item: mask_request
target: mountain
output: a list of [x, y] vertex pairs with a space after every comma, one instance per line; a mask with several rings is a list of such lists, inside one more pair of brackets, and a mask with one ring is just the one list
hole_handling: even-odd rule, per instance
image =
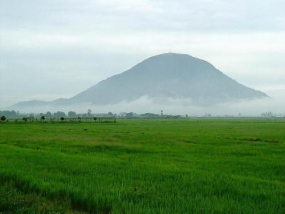
[[196, 105], [211, 105], [226, 102], [241, 100], [246, 100], [263, 98], [268, 97], [265, 93], [255, 90], [240, 84], [217, 69], [211, 64], [203, 60], [184, 54], [167, 53], [148, 58], [130, 69], [120, 74], [111, 77], [104, 80], [84, 91], [68, 99], [59, 99], [52, 102], [53, 105], [72, 105], [82, 103], [91, 103], [97, 105], [115, 104], [124, 101], [128, 102], [136, 100], [144, 96], [146, 96], [154, 101], [161, 101], [169, 99], [191, 99], [192, 103]]
[[33, 100], [29, 101], [25, 101], [17, 103], [14, 105], [9, 108], [11, 108], [15, 107], [20, 108], [32, 106], [33, 107], [38, 107], [47, 105], [51, 104], [51, 102], [45, 101], [36, 100]]
[[102, 81], [88, 89], [65, 101], [70, 104], [84, 102], [91, 102], [94, 104], [114, 104], [123, 101], [132, 101], [144, 96], [155, 99], [174, 98], [172, 99], [189, 98], [195, 103], [200, 104], [207, 104], [231, 101], [231, 100], [250, 99], [268, 97], [263, 93], [244, 86], [238, 83], [224, 74], [209, 63], [203, 60], [198, 59], [185, 54], [180, 54], [168, 53], [155, 56], [145, 60], [128, 70], [120, 74], [111, 77]]

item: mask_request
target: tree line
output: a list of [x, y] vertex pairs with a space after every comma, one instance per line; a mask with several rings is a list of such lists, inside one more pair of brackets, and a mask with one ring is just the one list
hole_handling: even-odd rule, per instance
[[19, 112], [13, 111], [15, 110], [10, 111], [6, 110], [4, 111], [0, 111], [0, 115], [3, 116], [13, 118], [15, 118], [19, 116]]
[[[66, 114], [65, 112], [59, 111], [52, 113], [49, 111], [45, 112], [47, 113], [41, 113], [37, 116], [41, 117], [43, 116], [47, 118], [56, 117], [73, 117], [82, 116], [82, 114], [78, 114], [74, 111], [70, 111]], [[3, 110], [5, 111], [0, 111], [0, 116], [4, 116], [8, 118], [16, 118], [22, 116], [27, 116], [27, 114], [21, 114], [18, 112], [17, 112], [14, 110], [8, 111], [10, 110]], [[29, 117], [33, 117], [34, 115], [35, 114], [30, 114]], [[87, 112], [86, 116], [88, 114]], [[88, 116], [90, 116], [89, 114]]]

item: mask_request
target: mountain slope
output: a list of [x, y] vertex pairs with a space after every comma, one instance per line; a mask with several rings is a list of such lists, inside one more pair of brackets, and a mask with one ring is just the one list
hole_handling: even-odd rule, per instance
[[251, 89], [240, 84], [228, 77], [206, 61], [195, 58], [185, 54], [177, 54], [170, 53], [154, 56], [138, 64], [132, 68], [120, 74], [111, 77], [105, 80], [100, 82], [92, 87], [65, 101], [70, 104], [82, 102], [91, 102], [94, 104], [114, 104], [123, 101], [130, 101], [135, 100], [143, 96], [147, 96], [154, 99], [172, 98], [177, 99], [184, 98], [188, 98], [197, 104], [211, 104], [235, 100], [260, 98], [267, 97], [265, 93]]
[[[82, 103], [90, 103], [98, 105], [114, 104], [119, 103], [124, 101], [128, 102], [136, 100], [141, 97], [146, 96], [154, 101], [154, 104], [157, 100], [178, 99], [190, 99], [194, 105], [209, 105], [232, 101], [243, 100], [256, 99], [268, 97], [265, 93], [249, 88], [240, 84], [227, 76], [206, 61], [184, 54], [167, 53], [151, 57], [136, 65], [130, 69], [120, 74], [111, 77], [104, 80], [84, 91], [68, 99], [58, 99], [49, 104], [56, 105], [74, 105]], [[23, 103], [28, 106], [28, 101]]]

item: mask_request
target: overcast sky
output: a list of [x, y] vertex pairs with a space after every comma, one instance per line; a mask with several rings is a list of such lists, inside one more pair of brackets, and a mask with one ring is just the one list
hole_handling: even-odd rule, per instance
[[121, 73], [148, 57], [166, 52], [185, 53], [208, 61], [228, 76], [247, 86], [263, 91], [273, 97], [285, 97], [285, 0], [262, 1], [258, 0], [182, 0], [178, 1], [168, 0], [67, 0], [0, 0], [0, 110], [17, 102], [36, 99], [48, 101], [63, 97], [68, 98], [115, 74]]

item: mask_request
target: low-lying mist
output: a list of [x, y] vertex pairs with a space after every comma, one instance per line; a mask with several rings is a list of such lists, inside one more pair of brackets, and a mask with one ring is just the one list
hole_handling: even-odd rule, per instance
[[74, 111], [79, 114], [87, 112], [89, 108], [93, 114], [111, 112], [114, 114], [119, 114], [123, 112], [132, 112], [140, 114], [143, 113], [151, 113], [160, 114], [162, 109], [165, 115], [178, 115], [199, 116], [209, 115], [214, 116], [261, 116], [262, 113], [268, 112], [272, 112], [273, 114], [278, 116], [285, 115], [285, 99], [281, 97], [269, 98], [254, 100], [246, 100], [220, 104], [217, 105], [201, 106], [194, 105], [190, 99], [180, 99], [154, 100], [146, 96], [144, 96], [132, 102], [124, 101], [120, 103], [112, 105], [94, 105], [86, 103], [84, 104], [68, 106], [58, 106], [50, 105], [17, 109], [12, 109], [24, 113], [45, 113], [48, 111], [52, 112], [62, 111], [66, 113], [70, 111]]

